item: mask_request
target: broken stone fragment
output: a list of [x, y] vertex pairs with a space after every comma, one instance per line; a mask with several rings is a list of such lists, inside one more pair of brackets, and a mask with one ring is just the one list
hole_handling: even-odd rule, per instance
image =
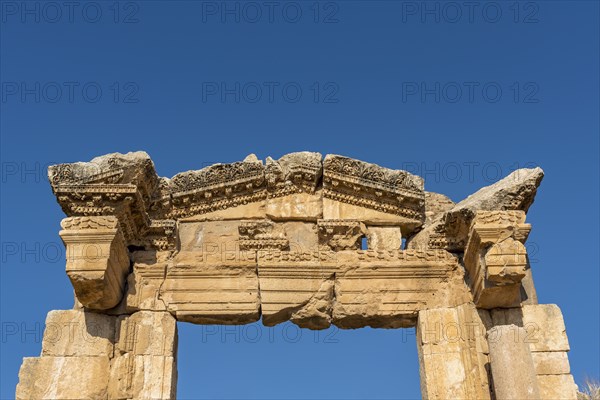
[[322, 176], [322, 157], [321, 153], [305, 152], [298, 152], [285, 155], [278, 160], [267, 157], [265, 173], [267, 182], [268, 196], [266, 211], [266, 215], [273, 220], [294, 220], [315, 221], [322, 216], [323, 211], [322, 204], [322, 191], [317, 189]]
[[326, 220], [318, 220], [317, 224], [319, 237], [319, 244], [320, 248], [326, 251], [357, 250], [361, 248], [361, 239], [367, 234], [367, 230], [364, 224], [357, 220]]
[[458, 203], [453, 207], [439, 216], [434, 221], [427, 225], [419, 232], [408, 240], [407, 248], [433, 248], [444, 249], [455, 252], [463, 252], [466, 244], [471, 222], [477, 210], [520, 210], [527, 212], [533, 201], [540, 183], [544, 175], [543, 170], [538, 167], [531, 169], [519, 169], [492, 185], [485, 187]]
[[313, 329], [325, 329], [330, 326], [332, 309], [334, 298], [334, 275], [336, 267], [335, 261], [328, 252], [258, 251], [258, 272], [260, 284], [260, 291], [262, 319], [264, 325], [271, 326], [290, 320], [298, 326]]
[[445, 251], [394, 250], [378, 251], [360, 251], [342, 251], [334, 253], [337, 263], [335, 278], [335, 300], [333, 312], [333, 323], [340, 328], [351, 329], [369, 326], [375, 328], [392, 328], [411, 327], [415, 325], [418, 312], [426, 308], [454, 306], [471, 301], [470, 293], [464, 282], [463, 269], [459, 266], [457, 257]]
[[54, 190], [60, 185], [71, 184], [140, 184], [149, 185], [149, 192], [153, 191], [158, 183], [158, 178], [155, 171], [154, 165], [148, 154], [142, 151], [137, 151], [124, 154], [118, 153], [113, 153], [94, 158], [89, 162], [81, 162], [53, 165], [48, 168], [48, 177]]
[[451, 209], [455, 204], [450, 198], [442, 194], [438, 193], [425, 191], [425, 225], [429, 224], [438, 217], [445, 212]]

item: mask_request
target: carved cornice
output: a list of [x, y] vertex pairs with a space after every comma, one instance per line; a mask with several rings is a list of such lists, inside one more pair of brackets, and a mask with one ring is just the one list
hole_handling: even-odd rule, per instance
[[320, 153], [301, 152], [286, 155], [276, 161], [267, 157], [265, 172], [269, 198], [275, 198], [302, 192], [309, 193], [314, 193], [321, 178], [322, 174], [322, 157]]
[[373, 164], [336, 155], [327, 155], [324, 162], [323, 176], [324, 196], [333, 200], [373, 209], [379, 211], [398, 215], [418, 221], [424, 221], [424, 210], [425, 198], [422, 179], [405, 171], [387, 169]]
[[266, 199], [266, 185], [264, 167], [261, 162], [246, 162], [242, 161], [229, 164], [216, 164], [197, 171], [191, 171], [175, 175], [170, 182], [170, 188], [172, 204], [171, 218], [182, 218], [237, 206]]
[[[159, 187], [159, 180], [151, 160], [145, 153], [130, 153], [125, 155], [119, 154], [112, 154], [95, 159], [88, 163], [59, 164], [49, 168], [49, 179], [53, 190], [61, 207], [67, 216], [73, 217], [112, 216], [117, 218], [122, 233], [127, 244], [152, 245], [152, 241], [145, 240], [148, 234], [156, 236], [156, 229], [151, 228], [152, 223], [148, 212]], [[158, 242], [174, 242], [165, 236]]]

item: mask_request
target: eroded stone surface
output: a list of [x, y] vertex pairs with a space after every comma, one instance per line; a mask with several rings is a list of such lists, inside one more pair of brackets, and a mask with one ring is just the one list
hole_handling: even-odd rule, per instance
[[[177, 339], [175, 320], [203, 324], [247, 324], [261, 319], [268, 327], [289, 320], [303, 328], [324, 329], [333, 325], [349, 329], [364, 327], [416, 327], [424, 399], [493, 399], [490, 374], [495, 377], [495, 385], [508, 391], [537, 386], [541, 397], [574, 398], [574, 386], [566, 354], [569, 349], [562, 316], [556, 306], [537, 304], [525, 243], [530, 229], [524, 218], [544, 174], [540, 168], [519, 170], [456, 204], [442, 194], [424, 191], [423, 179], [404, 171], [394, 170], [346, 157], [308, 152], [291, 153], [276, 160], [268, 157], [264, 164], [253, 153], [240, 162], [218, 164], [166, 178], [158, 177], [147, 153], [106, 154], [87, 163], [63, 164], [48, 169], [52, 188], [66, 216], [61, 235], [67, 247], [67, 271], [76, 293], [76, 309], [49, 314], [40, 357], [23, 361], [17, 398], [167, 399], [175, 397]], [[505, 331], [511, 324], [532, 343], [489, 343], [490, 333]], [[65, 326], [82, 326], [85, 332], [68, 340], [59, 334]], [[530, 361], [511, 369], [513, 357]], [[401, 249], [403, 237], [408, 239], [408, 250]], [[98, 325], [108, 330], [102, 334], [93, 329]], [[86, 250], [92, 248], [99, 250], [92, 258]], [[528, 383], [509, 386], [526, 378]], [[362, 249], [366, 237], [368, 250]]]
[[49, 312], [46, 319], [46, 325], [42, 345], [42, 356], [103, 356], [112, 357], [115, 339], [116, 317], [90, 312], [85, 312], [78, 310], [55, 310]]
[[531, 169], [519, 169], [492, 185], [483, 188], [463, 200], [428, 224], [417, 234], [409, 240], [408, 248], [440, 248], [452, 251], [463, 251], [466, 245], [470, 224], [477, 210], [489, 211], [500, 210], [520, 210], [526, 212], [533, 202], [535, 195], [544, 175], [543, 171], [540, 167]]
[[90, 357], [86, 356], [78, 357], [47, 356], [43, 357], [36, 357], [24, 358], [19, 374], [19, 383], [16, 390], [16, 398], [25, 400], [36, 399], [85, 399], [102, 400], [107, 398], [108, 374], [110, 362], [108, 356]]
[[437, 307], [454, 306], [470, 301], [471, 296], [464, 283], [462, 270], [455, 256], [442, 250], [425, 252], [416, 250], [376, 251], [345, 251], [336, 253], [337, 268], [335, 277], [336, 281], [335, 289], [336, 299], [333, 310], [333, 320], [335, 325], [342, 328], [357, 328], [365, 326], [391, 328], [410, 327], [415, 325], [417, 314], [420, 310]]

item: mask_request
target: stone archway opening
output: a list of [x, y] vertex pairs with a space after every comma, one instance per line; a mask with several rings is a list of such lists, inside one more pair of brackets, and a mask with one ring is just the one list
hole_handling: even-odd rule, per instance
[[341, 330], [333, 326], [328, 329], [319, 331], [300, 328], [289, 321], [273, 327], [265, 327], [260, 321], [252, 324], [232, 326], [218, 325], [197, 325], [178, 323], [179, 344], [177, 394], [179, 399], [324, 399], [328, 398], [341, 399], [420, 399], [419, 368], [414, 329], [387, 330], [366, 328], [354, 330]]
[[66, 270], [76, 294], [75, 309], [49, 312], [41, 357], [25, 358], [19, 376], [16, 398], [164, 399], [176, 397], [177, 371], [177, 321], [207, 326], [248, 327], [260, 320], [265, 327], [294, 326], [318, 332], [333, 326], [342, 330], [415, 328], [421, 392], [424, 399], [576, 399], [576, 391], [566, 355], [569, 348], [561, 312], [555, 305], [539, 305], [524, 244], [532, 227], [524, 220], [544, 174], [540, 168], [518, 170], [456, 204], [441, 194], [425, 191], [422, 177], [337, 155], [302, 152], [262, 161], [252, 154], [241, 162], [215, 165], [165, 178], [158, 176], [146, 152], [101, 156], [88, 163], [59, 164], [48, 169], [53, 192], [66, 215], [59, 234], [68, 249]]

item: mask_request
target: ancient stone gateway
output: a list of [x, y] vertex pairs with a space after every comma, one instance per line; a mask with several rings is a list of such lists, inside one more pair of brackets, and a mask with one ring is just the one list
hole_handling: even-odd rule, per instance
[[[240, 162], [213, 165], [200, 170], [181, 173], [170, 179], [158, 177], [146, 152], [102, 156], [87, 163], [62, 164], [48, 168], [52, 189], [66, 215], [59, 233], [67, 248], [66, 271], [75, 291], [75, 309], [49, 312], [40, 357], [24, 358], [15, 395], [20, 399], [163, 399], [176, 397], [177, 320], [201, 324], [245, 324], [261, 320], [269, 327], [289, 320], [308, 329], [324, 329], [333, 324], [344, 329], [366, 327], [391, 328], [416, 327], [423, 399], [576, 399], [576, 387], [569, 370], [568, 345], [562, 314], [557, 306], [537, 304], [525, 243], [532, 227], [524, 220], [544, 174], [541, 169], [522, 169], [455, 204], [443, 195], [424, 191], [424, 180], [415, 175], [340, 156], [301, 152], [262, 162], [252, 155]], [[361, 239], [367, 238], [367, 249], [361, 248]]]

